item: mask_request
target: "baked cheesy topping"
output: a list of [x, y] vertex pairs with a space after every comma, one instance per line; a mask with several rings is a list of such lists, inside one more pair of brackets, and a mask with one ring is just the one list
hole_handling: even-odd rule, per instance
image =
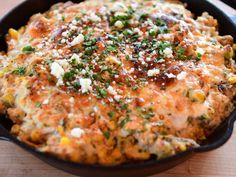
[[235, 85], [236, 81], [233, 45], [233, 38], [229, 36], [219, 36], [218, 31], [218, 25], [216, 20], [206, 13], [194, 20], [192, 13], [186, 9], [184, 4], [178, 1], [148, 0], [88, 0], [78, 4], [69, 2], [56, 4], [48, 11], [42, 14], [37, 14], [32, 17], [26, 26], [18, 30], [10, 29], [7, 36], [8, 52], [0, 54], [0, 66], [1, 94], [0, 109], [2, 113], [7, 114], [14, 124], [11, 131], [20, 140], [34, 147], [39, 151], [52, 154], [60, 158], [76, 162], [92, 164], [115, 165], [135, 160], [148, 160], [153, 154], [159, 159], [173, 155], [199, 145], [227, 118], [234, 108], [233, 99], [236, 93]]

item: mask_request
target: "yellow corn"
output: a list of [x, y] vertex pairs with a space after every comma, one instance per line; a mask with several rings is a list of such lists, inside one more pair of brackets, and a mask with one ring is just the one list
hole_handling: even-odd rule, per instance
[[236, 84], [236, 76], [235, 76], [228, 78], [228, 82], [231, 84]]
[[57, 130], [59, 133], [60, 134], [64, 133], [62, 132], [64, 131], [62, 126], [58, 126]]
[[14, 98], [13, 94], [9, 91], [7, 92], [6, 93], [3, 97], [3, 101], [7, 103], [12, 104], [14, 102]]
[[62, 145], [66, 145], [70, 144], [70, 139], [67, 137], [61, 137], [60, 144]]
[[205, 93], [201, 90], [192, 90], [189, 92], [189, 96], [192, 101], [196, 101], [202, 103], [205, 101], [206, 97]]
[[0, 78], [4, 77], [4, 75], [12, 69], [12, 64], [9, 64], [9, 65], [3, 68], [0, 72]]
[[235, 50], [236, 52], [236, 44], [233, 44], [233, 50]]
[[9, 32], [9, 34], [13, 39], [17, 40], [19, 36], [19, 35], [18, 31], [14, 30], [16, 29], [10, 28], [8, 34]]
[[118, 64], [118, 65], [122, 63], [115, 57], [113, 56], [108, 56], [106, 59], [106, 61], [111, 63], [114, 64]]
[[41, 134], [38, 130], [34, 130], [33, 132], [32, 130], [31, 136], [31, 140], [35, 142], [39, 141], [41, 138]]
[[179, 144], [179, 147], [181, 151], [186, 151], [187, 148], [185, 144]]

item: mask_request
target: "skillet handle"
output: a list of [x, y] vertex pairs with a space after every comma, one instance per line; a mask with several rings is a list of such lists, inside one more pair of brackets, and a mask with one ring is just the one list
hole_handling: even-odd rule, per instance
[[206, 0], [208, 1], [219, 9], [228, 16], [235, 25], [236, 27], [236, 11], [235, 9], [231, 7], [227, 4], [219, 0]]

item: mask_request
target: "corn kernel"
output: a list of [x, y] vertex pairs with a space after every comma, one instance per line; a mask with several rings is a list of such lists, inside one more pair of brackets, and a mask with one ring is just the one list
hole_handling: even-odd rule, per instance
[[185, 144], [180, 144], [179, 147], [181, 151], [186, 151], [187, 148]]
[[41, 134], [38, 130], [34, 130], [33, 132], [32, 130], [31, 136], [31, 140], [35, 142], [38, 142], [41, 138]]
[[19, 36], [18, 30], [17, 32], [15, 29], [11, 28], [10, 27], [9, 32], [10, 36], [14, 39], [17, 40]]
[[14, 101], [14, 97], [12, 93], [7, 92], [3, 97], [3, 101], [7, 103], [12, 104]]
[[189, 97], [192, 101], [196, 101], [202, 103], [205, 101], [206, 97], [205, 93], [201, 90], [193, 90], [189, 91]]
[[0, 72], [0, 78], [4, 77], [4, 75], [12, 69], [12, 64], [9, 64], [9, 65], [3, 68]]
[[233, 50], [235, 50], [236, 52], [236, 44], [233, 44]]
[[115, 57], [113, 56], [108, 56], [106, 59], [106, 61], [112, 63], [113, 64], [117, 64], [118, 65], [122, 63]]
[[66, 145], [70, 144], [70, 139], [67, 137], [62, 137], [60, 141], [61, 146], [62, 145]]
[[60, 134], [64, 133], [62, 132], [64, 131], [62, 126], [58, 126], [57, 130], [59, 133]]
[[231, 84], [236, 84], [236, 76], [228, 78], [228, 82]]

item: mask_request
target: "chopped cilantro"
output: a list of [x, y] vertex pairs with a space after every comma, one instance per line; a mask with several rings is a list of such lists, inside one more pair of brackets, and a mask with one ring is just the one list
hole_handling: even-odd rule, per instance
[[106, 132], [103, 132], [104, 137], [107, 139], [111, 138], [110, 137], [110, 132], [108, 131], [104, 131]]
[[75, 89], [79, 89], [81, 86], [79, 82], [75, 82], [74, 81], [73, 86]]
[[41, 106], [41, 103], [39, 102], [37, 102], [35, 106], [38, 108], [42, 107]]
[[128, 104], [123, 104], [119, 107], [123, 110], [127, 110], [128, 108]]
[[75, 73], [71, 71], [72, 72], [66, 72], [63, 77], [63, 80], [68, 81], [72, 81], [74, 78]]
[[107, 91], [101, 88], [97, 87], [97, 90], [98, 94], [97, 98], [105, 98], [107, 95]]
[[115, 112], [108, 112], [108, 115], [111, 119], [114, 118], [115, 114]]
[[187, 58], [187, 56], [185, 54], [185, 49], [183, 47], [179, 47], [177, 51], [177, 55], [178, 59], [182, 60], [186, 60]]
[[119, 127], [124, 127], [126, 123], [130, 121], [130, 118], [128, 116], [122, 120], [119, 125], [121, 126]]
[[20, 67], [16, 68], [13, 72], [13, 74], [20, 75], [24, 75], [26, 72], [26, 68], [24, 67]]
[[151, 113], [147, 113], [142, 116], [146, 119], [148, 119], [154, 117], [156, 115], [154, 113], [150, 112]]
[[162, 19], [158, 18], [156, 20], [156, 25], [159, 26], [165, 26], [166, 24]]
[[109, 45], [108, 47], [107, 45], [107, 50], [111, 52], [118, 52], [116, 48], [117, 47], [115, 47], [111, 45]]
[[35, 52], [35, 48], [34, 48], [31, 46], [25, 46], [22, 50], [23, 53], [29, 54]]
[[147, 13], [145, 13], [141, 15], [139, 19], [140, 22], [142, 22], [146, 20], [149, 16], [149, 14]]
[[157, 31], [153, 29], [152, 28], [149, 32], [149, 36], [152, 36], [153, 37], [157, 35]]
[[200, 61], [202, 56], [202, 54], [201, 53], [197, 53], [197, 61]]

